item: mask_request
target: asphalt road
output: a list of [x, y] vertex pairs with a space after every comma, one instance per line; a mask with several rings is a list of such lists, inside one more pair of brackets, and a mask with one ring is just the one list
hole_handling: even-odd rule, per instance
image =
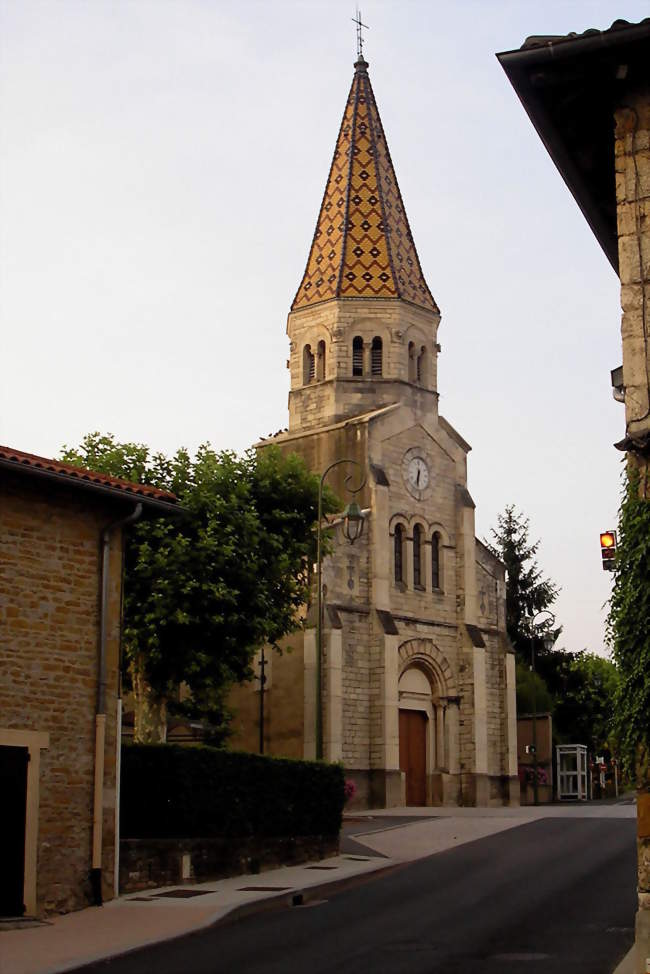
[[536, 821], [407, 865], [380, 878], [337, 894], [323, 903], [258, 915], [83, 969], [88, 974], [317, 974], [464, 974], [480, 970], [484, 974], [513, 974], [538, 971], [547, 974], [610, 974], [632, 944], [636, 897], [635, 820], [556, 818]]

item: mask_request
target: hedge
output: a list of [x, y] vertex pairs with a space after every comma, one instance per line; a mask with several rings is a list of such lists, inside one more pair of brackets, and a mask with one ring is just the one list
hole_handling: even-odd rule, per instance
[[126, 838], [194, 838], [212, 836], [292, 836], [337, 835], [340, 829], [344, 799], [344, 775], [341, 765], [269, 757], [202, 746], [126, 744], [122, 750], [121, 793], [121, 837]]

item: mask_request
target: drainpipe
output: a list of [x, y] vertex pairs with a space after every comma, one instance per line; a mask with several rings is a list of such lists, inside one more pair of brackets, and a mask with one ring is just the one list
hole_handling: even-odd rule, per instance
[[108, 618], [110, 542], [111, 534], [117, 529], [126, 527], [139, 519], [143, 509], [142, 503], [138, 503], [131, 514], [108, 525], [103, 529], [101, 536], [101, 556], [102, 560], [100, 602], [100, 635], [98, 661], [98, 679], [95, 727], [95, 748], [94, 781], [92, 855], [92, 866], [90, 876], [94, 904], [98, 906], [102, 905], [102, 861], [104, 772], [107, 668], [106, 655]]

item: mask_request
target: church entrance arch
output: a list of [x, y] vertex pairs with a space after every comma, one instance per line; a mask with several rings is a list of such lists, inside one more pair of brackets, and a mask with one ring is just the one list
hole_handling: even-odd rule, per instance
[[413, 639], [399, 646], [400, 672], [398, 685], [399, 717], [399, 757], [400, 769], [405, 775], [406, 805], [424, 805], [441, 803], [443, 799], [443, 775], [448, 771], [449, 761], [445, 715], [447, 700], [455, 694], [455, 682], [450, 668], [445, 658], [432, 641], [427, 639]]

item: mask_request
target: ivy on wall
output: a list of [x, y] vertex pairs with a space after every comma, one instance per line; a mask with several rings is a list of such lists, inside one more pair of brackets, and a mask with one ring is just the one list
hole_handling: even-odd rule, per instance
[[624, 492], [619, 514], [618, 540], [613, 590], [607, 622], [607, 634], [620, 677], [615, 699], [614, 723], [622, 760], [628, 772], [636, 776], [638, 784], [650, 787], [650, 504], [647, 498], [646, 483], [641, 487], [639, 470], [630, 463], [624, 476]]

